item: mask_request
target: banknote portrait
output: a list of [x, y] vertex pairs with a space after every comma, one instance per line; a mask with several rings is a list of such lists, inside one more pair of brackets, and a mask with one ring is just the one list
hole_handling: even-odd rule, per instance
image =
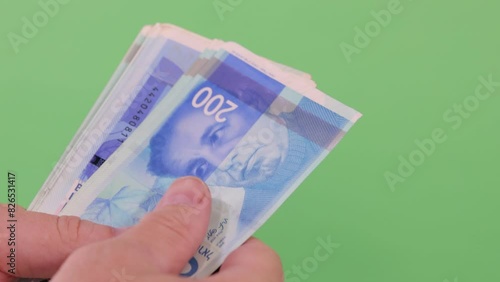
[[[299, 174], [301, 169], [309, 164], [322, 151], [322, 145], [327, 145], [326, 141], [331, 142], [340, 131], [333, 126], [329, 126], [328, 134], [309, 125], [318, 123], [319, 118], [309, 114], [295, 104], [275, 95], [267, 88], [250, 80], [246, 77], [240, 77], [229, 84], [225, 84], [223, 89], [213, 86], [209, 88], [202, 85], [193, 91], [181, 105], [173, 112], [165, 123], [150, 140], [150, 159], [147, 170], [159, 177], [173, 178], [190, 175], [201, 178], [210, 185], [244, 189], [245, 197], [240, 217], [240, 224], [249, 224], [263, 212]], [[211, 115], [201, 106], [196, 106], [204, 101], [208, 103], [218, 95], [220, 101], [229, 101], [235, 108], [221, 115], [224, 121], [217, 121], [215, 115]], [[209, 112], [217, 107], [214, 101], [208, 108]], [[322, 141], [324, 144], [312, 142], [311, 138]]]
[[224, 122], [219, 122], [212, 116], [206, 115], [202, 109], [194, 107], [189, 100], [176, 110], [164, 125], [151, 140], [150, 145], [151, 150], [150, 171], [157, 176], [166, 177], [196, 176], [206, 181], [212, 175], [212, 184], [233, 187], [251, 187], [272, 177], [279, 167], [283, 164], [287, 154], [289, 142], [286, 126], [278, 125], [280, 118], [269, 115], [261, 117], [271, 126], [274, 122], [273, 131], [267, 132], [267, 136], [259, 138], [258, 136], [252, 140], [245, 138], [254, 122], [247, 116], [252, 115], [255, 110], [242, 102], [235, 100], [236, 109], [226, 114]]

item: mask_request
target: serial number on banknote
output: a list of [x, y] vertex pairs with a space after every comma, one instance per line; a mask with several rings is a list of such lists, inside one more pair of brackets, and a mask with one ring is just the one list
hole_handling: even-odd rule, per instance
[[117, 140], [122, 143], [130, 136], [133, 131], [134, 128], [145, 118], [146, 114], [143, 110], [147, 110], [151, 105], [156, 97], [156, 93], [159, 89], [155, 86], [150, 93], [149, 92], [148, 97], [144, 98], [144, 99], [140, 105], [138, 110], [135, 115], [134, 114], [128, 122], [128, 125], [130, 126], [126, 126], [123, 130], [121, 134], [124, 137]]

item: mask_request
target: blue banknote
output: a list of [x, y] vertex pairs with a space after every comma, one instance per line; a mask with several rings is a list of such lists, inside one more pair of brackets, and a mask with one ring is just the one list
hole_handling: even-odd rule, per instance
[[109, 163], [105, 163], [86, 184], [94, 189], [83, 189], [61, 214], [76, 215], [92, 221], [117, 227], [125, 227], [133, 225], [154, 208], [172, 182], [178, 177], [190, 175], [199, 177], [209, 185], [214, 201], [211, 219], [205, 240], [184, 270], [184, 276], [204, 277], [212, 273], [229, 253], [251, 236], [269, 217], [333, 148], [361, 114], [337, 102], [335, 108], [311, 99], [221, 49], [194, 70], [190, 70], [177, 81], [170, 94], [158, 104], [142, 127], [118, 150]]

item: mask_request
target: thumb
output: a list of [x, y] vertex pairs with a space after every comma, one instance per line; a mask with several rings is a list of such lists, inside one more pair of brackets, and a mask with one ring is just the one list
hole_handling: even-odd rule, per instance
[[202, 242], [207, 232], [210, 217], [211, 207], [211, 199], [210, 192], [206, 184], [199, 179], [194, 177], [186, 177], [178, 180], [173, 183], [154, 211], [143, 218], [143, 220], [129, 231], [123, 234], [121, 240], [130, 240], [144, 245], [150, 255], [150, 260], [158, 265], [162, 272], [170, 274], [179, 274]]
[[[107, 281], [114, 278], [111, 270], [124, 270], [128, 275], [139, 276], [150, 274], [171, 274], [178, 275], [194, 254], [205, 236], [208, 226], [211, 208], [211, 197], [207, 186], [199, 178], [185, 177], [174, 182], [158, 204], [154, 211], [143, 218], [140, 223], [114, 238], [89, 245], [76, 251], [64, 264], [52, 281], [75, 281], [73, 277], [81, 277], [81, 281]], [[81, 265], [92, 266], [92, 272]], [[109, 280], [102, 280], [106, 276]]]

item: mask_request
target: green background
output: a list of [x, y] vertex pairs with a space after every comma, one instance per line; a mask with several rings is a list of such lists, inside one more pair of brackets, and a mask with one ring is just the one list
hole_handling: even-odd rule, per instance
[[[500, 87], [474, 110], [455, 131], [452, 123], [443, 120], [443, 114], [473, 95], [479, 83], [478, 77], [492, 75], [494, 81], [500, 81], [500, 16], [500, 2], [491, 0], [459, 1], [401, 0], [402, 12], [393, 15], [389, 24], [374, 35], [369, 44], [347, 60], [339, 46], [343, 42], [354, 45], [355, 27], [363, 28], [373, 20], [371, 12], [388, 8], [388, 0], [360, 1], [245, 0], [219, 18], [212, 0], [144, 1], [121, 1], [73, 0], [60, 7], [60, 11], [15, 53], [7, 35], [12, 32], [20, 35], [24, 17], [30, 19], [41, 9], [37, 1], [0, 1], [0, 15], [1, 175], [11, 170], [18, 174], [18, 201], [27, 207], [55, 164], [142, 26], [158, 22], [169, 22], [211, 38], [236, 41], [256, 53], [310, 73], [321, 90], [363, 113], [363, 117], [328, 157], [256, 234], [281, 255], [285, 270], [292, 271], [295, 265], [302, 268], [305, 276], [288, 274], [288, 281], [425, 282], [500, 281], [499, 164]], [[442, 128], [447, 136], [411, 175], [391, 189], [384, 176], [387, 171], [397, 173], [400, 156], [407, 158], [418, 150], [415, 140], [430, 138], [435, 128]], [[325, 261], [319, 262], [314, 256], [318, 238], [329, 238], [340, 245]], [[5, 202], [6, 176], [1, 176], [1, 201]]]

